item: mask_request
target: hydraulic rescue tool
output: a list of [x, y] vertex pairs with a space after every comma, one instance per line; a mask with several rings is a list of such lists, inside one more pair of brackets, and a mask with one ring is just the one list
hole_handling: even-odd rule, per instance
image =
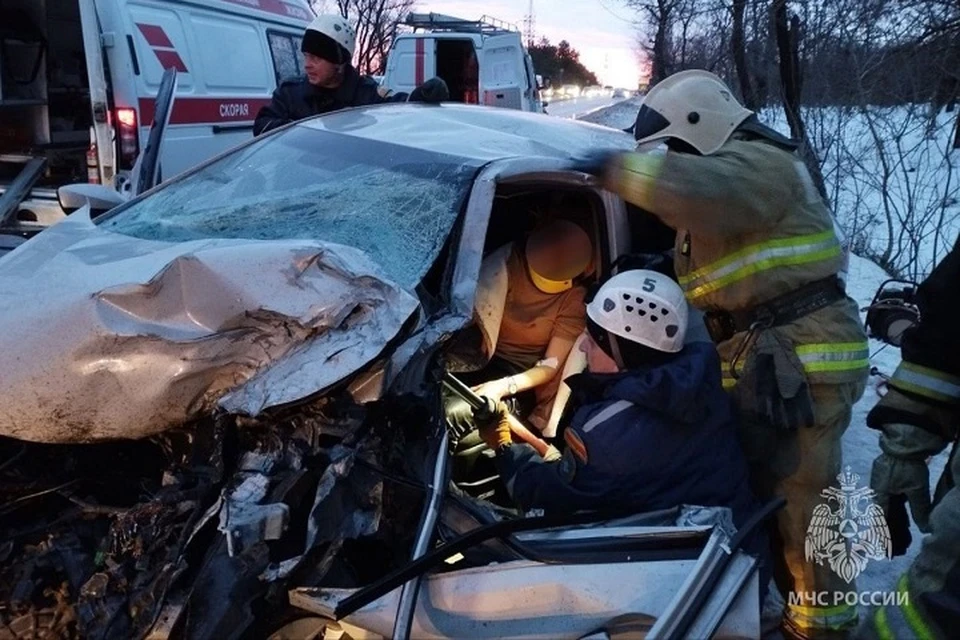
[[[878, 289], [871, 304], [867, 307], [866, 326], [869, 336], [896, 347], [900, 346], [904, 331], [917, 324], [920, 319], [920, 312], [915, 302], [915, 297], [918, 284], [907, 280], [892, 279], [884, 282]], [[901, 287], [889, 287], [894, 284], [905, 285]]]
[[[530, 445], [544, 458], [552, 457], [558, 454], [557, 450], [538, 437], [512, 414], [508, 413], [507, 417], [512, 434], [524, 442]], [[454, 393], [461, 398], [474, 410], [490, 409], [488, 400], [474, 393], [472, 389], [449, 372], [444, 372], [443, 383]]]

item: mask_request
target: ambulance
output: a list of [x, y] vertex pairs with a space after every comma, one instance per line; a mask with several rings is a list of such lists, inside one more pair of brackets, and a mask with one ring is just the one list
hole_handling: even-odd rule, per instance
[[396, 35], [391, 45], [383, 85], [395, 92], [409, 92], [434, 75], [443, 78], [448, 85], [452, 101], [508, 108], [540, 113], [545, 111], [540, 97], [541, 81], [535, 72], [531, 56], [524, 46], [520, 31], [513, 25], [485, 16], [477, 20], [468, 20], [436, 13], [411, 13], [403, 24], [412, 31]]
[[177, 70], [176, 94], [159, 164], [164, 177], [171, 177], [251, 137], [254, 118], [281, 79], [304, 74], [300, 40], [314, 13], [307, 0], [3, 0], [0, 4], [0, 232], [28, 236], [63, 217], [56, 194], [58, 186], [79, 182], [99, 183], [125, 192], [131, 188], [131, 172], [153, 121], [158, 90], [166, 69]]

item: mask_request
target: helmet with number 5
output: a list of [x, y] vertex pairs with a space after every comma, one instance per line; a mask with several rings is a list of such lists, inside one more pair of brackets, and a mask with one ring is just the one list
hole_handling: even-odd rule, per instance
[[615, 360], [619, 359], [616, 354], [619, 350], [616, 346], [622, 339], [660, 352], [677, 353], [683, 349], [688, 322], [688, 306], [683, 292], [677, 283], [663, 274], [648, 270], [630, 270], [615, 275], [602, 284], [587, 305], [588, 327], [591, 323], [611, 335], [606, 337], [594, 335], [594, 339], [606, 350], [611, 348]]

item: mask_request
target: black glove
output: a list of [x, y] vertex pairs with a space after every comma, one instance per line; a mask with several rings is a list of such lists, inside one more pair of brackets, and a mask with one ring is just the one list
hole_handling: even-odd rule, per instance
[[893, 557], [905, 555], [912, 541], [912, 535], [910, 529], [910, 520], [908, 516], [906, 507], [907, 501], [906, 496], [902, 494], [890, 496], [885, 516], [888, 525], [892, 546]]
[[597, 150], [588, 153], [585, 157], [575, 158], [568, 166], [568, 170], [578, 171], [592, 175], [599, 176], [603, 176], [611, 162], [620, 153], [612, 150]]
[[441, 78], [435, 76], [414, 89], [410, 94], [408, 98], [408, 102], [422, 102], [432, 104], [437, 104], [450, 100], [450, 95], [448, 87], [445, 81]]

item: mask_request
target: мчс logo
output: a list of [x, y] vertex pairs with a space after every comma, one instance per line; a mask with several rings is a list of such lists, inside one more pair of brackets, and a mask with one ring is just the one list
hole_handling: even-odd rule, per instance
[[[834, 572], [848, 583], [852, 582], [865, 568], [869, 560], [889, 559], [892, 555], [892, 548], [888, 525], [881, 508], [872, 501], [876, 493], [868, 487], [858, 488], [859, 475], [853, 474], [848, 466], [837, 478], [841, 488], [829, 487], [820, 492], [826, 502], [815, 506], [806, 534], [805, 549], [806, 560], [822, 565], [826, 562]], [[835, 503], [837, 508], [831, 509], [831, 503]]]

